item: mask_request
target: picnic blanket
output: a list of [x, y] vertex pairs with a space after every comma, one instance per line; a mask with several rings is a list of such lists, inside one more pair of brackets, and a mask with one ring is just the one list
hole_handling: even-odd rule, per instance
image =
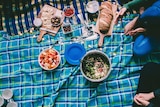
[[[64, 56], [64, 51], [66, 46], [74, 42], [78, 42], [84, 46], [87, 51], [97, 49], [98, 39], [89, 41], [82, 42], [78, 41], [71, 41], [71, 37], [63, 34], [61, 28], [57, 35], [53, 37], [47, 34], [44, 37], [41, 43], [37, 43], [36, 39], [39, 33], [39, 31], [28, 32], [33, 25], [33, 19], [37, 15], [44, 4], [49, 4], [62, 10], [64, 6], [68, 5], [64, 0], [32, 0], [22, 1], [22, 3], [17, 0], [18, 5], [14, 5], [15, 3], [10, 2], [3, 0], [4, 1], [0, 6], [0, 10], [7, 9], [11, 9], [9, 14], [13, 17], [9, 17], [4, 13], [0, 14], [2, 18], [2, 27], [3, 31], [0, 31], [0, 95], [4, 89], [8, 89], [8, 88], [13, 90], [13, 100], [18, 103], [18, 107], [131, 107], [136, 90], [139, 78], [139, 71], [145, 63], [150, 62], [159, 62], [160, 58], [160, 51], [156, 50], [149, 55], [144, 57], [138, 57], [134, 55], [132, 50], [134, 42], [134, 37], [124, 35], [123, 30], [124, 26], [135, 16], [131, 14], [125, 17], [122, 22], [115, 26], [114, 27], [112, 36], [108, 37], [105, 37], [103, 46], [101, 51], [107, 54], [111, 60], [112, 66], [111, 74], [109, 76], [105, 81], [98, 83], [93, 83], [85, 79], [81, 74], [79, 66], [75, 66], [68, 64]], [[38, 63], [38, 56], [40, 52], [44, 49], [49, 47], [53, 45], [58, 39], [62, 42], [53, 46], [60, 52], [62, 60], [59, 67], [51, 72], [47, 72], [40, 67]], [[78, 14], [85, 11], [84, 5], [90, 0], [73, 0], [68, 3], [71, 5], [73, 5], [76, 10], [76, 14]], [[72, 22], [74, 31], [72, 37], [76, 36], [80, 36], [82, 33], [82, 26], [80, 20], [74, 16], [73, 18], [74, 22]], [[11, 3], [6, 7], [1, 5], [6, 2]], [[106, 0], [97, 0], [101, 2]], [[111, 0], [113, 2], [117, 1]], [[14, 35], [16, 36], [9, 36]]]
[[[36, 39], [40, 31], [35, 31], [31, 33], [26, 33], [20, 36], [11, 36], [7, 37], [5, 32], [3, 31], [0, 32], [0, 94], [4, 90], [9, 88], [13, 90], [13, 100], [18, 103], [18, 107], [131, 107], [136, 90], [139, 78], [139, 71], [145, 63], [150, 62], [159, 62], [160, 58], [160, 53], [158, 50], [153, 52], [149, 55], [144, 57], [138, 57], [134, 55], [132, 50], [134, 42], [134, 37], [124, 35], [123, 30], [123, 26], [129, 22], [134, 16], [132, 14], [125, 17], [122, 22], [115, 26], [114, 27], [112, 36], [105, 37], [103, 46], [101, 51], [107, 54], [111, 60], [112, 66], [111, 73], [107, 79], [102, 82], [98, 83], [93, 83], [85, 79], [82, 75], [80, 71], [79, 65], [75, 66], [68, 64], [64, 56], [64, 51], [66, 46], [76, 41], [74, 41], [71, 41], [71, 37], [80, 36], [82, 32], [82, 24], [73, 26], [74, 31], [72, 36], [65, 36], [60, 29], [59, 33], [55, 36], [45, 35], [41, 43], [37, 43]], [[38, 63], [38, 56], [40, 52], [44, 49], [49, 47], [53, 45], [55, 41], [59, 40], [61, 36], [62, 42], [53, 46], [60, 52], [62, 60], [59, 67], [51, 72], [47, 72], [40, 67]], [[97, 49], [98, 39], [94, 40], [82, 42], [78, 41], [77, 42], [83, 45], [87, 51]]]

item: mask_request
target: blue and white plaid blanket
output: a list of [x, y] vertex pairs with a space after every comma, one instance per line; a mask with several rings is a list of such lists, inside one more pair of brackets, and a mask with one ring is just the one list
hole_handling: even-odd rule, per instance
[[[124, 25], [128, 23], [135, 15], [131, 15], [124, 17], [123, 22], [115, 26], [114, 27], [112, 36], [105, 37], [103, 46], [102, 51], [108, 55], [111, 60], [112, 66], [111, 74], [109, 76], [105, 81], [98, 83], [94, 83], [90, 82], [83, 77], [80, 71], [79, 66], [74, 66], [67, 63], [64, 54], [65, 47], [75, 41], [70, 41], [71, 37], [67, 36], [63, 34], [61, 28], [56, 36], [45, 35], [41, 43], [37, 43], [36, 39], [40, 31], [35, 31], [31, 33], [23, 33], [19, 36], [19, 32], [24, 31], [27, 25], [23, 26], [24, 29], [16, 28], [17, 32], [16, 33], [14, 29], [13, 32], [9, 26], [14, 25], [13, 21], [9, 20], [3, 18], [3, 22], [5, 19], [7, 22], [2, 24], [6, 32], [7, 30], [9, 34], [18, 34], [18, 35], [14, 36], [8, 36], [5, 32], [1, 31], [0, 34], [0, 94], [4, 90], [9, 88], [13, 90], [13, 100], [18, 103], [18, 107], [83, 107], [131, 107], [133, 100], [137, 87], [139, 76], [139, 71], [144, 64], [148, 62], [160, 62], [160, 53], [158, 50], [145, 57], [138, 57], [134, 56], [132, 51], [134, 40], [131, 36], [127, 36], [123, 34], [123, 29]], [[51, 46], [61, 38], [62, 43], [54, 45], [54, 48], [60, 52], [62, 60], [59, 67], [51, 72], [47, 72], [40, 67], [38, 63], [38, 55], [42, 50]], [[80, 42], [85, 48], [87, 51], [91, 50], [98, 49], [97, 46], [99, 38], [98, 39], [89, 41], [85, 41], [84, 43]], [[78, 24], [78, 25], [73, 26], [74, 31], [72, 36], [80, 36], [82, 33], [82, 25]], [[18, 21], [18, 25], [21, 23], [22, 19]], [[73, 0], [73, 3], [76, 4], [75, 0]], [[23, 17], [17, 17], [16, 22], [19, 18]], [[6, 26], [6, 25], [9, 21], [10, 24]], [[53, 4], [57, 7], [59, 5]], [[80, 6], [81, 8], [84, 6]]]
[[[64, 51], [66, 46], [74, 41], [70, 41], [70, 37], [63, 35], [61, 29], [56, 36], [45, 35], [43, 40], [40, 44], [36, 42], [37, 36], [39, 32], [37, 31], [30, 33], [23, 34], [22, 36], [12, 36], [8, 38], [4, 37], [4, 32], [0, 31], [0, 92], [8, 88], [12, 89], [14, 94], [13, 99], [15, 101], [18, 103], [18, 107], [52, 107], [50, 106], [59, 107], [131, 107], [133, 100], [137, 87], [139, 76], [139, 71], [144, 64], [151, 61], [155, 62], [159, 62], [159, 51], [155, 51], [150, 55], [140, 58], [133, 55], [132, 46], [133, 48], [133, 38], [130, 36], [124, 36], [123, 31], [122, 24], [118, 24], [117, 26], [114, 26], [113, 35], [109, 37], [105, 37], [104, 44], [101, 50], [108, 55], [111, 60], [112, 66], [112, 70], [109, 78], [102, 82], [98, 83], [93, 83], [86, 80], [82, 75], [80, 71], [79, 66], [74, 66], [67, 63], [64, 56]], [[54, 45], [54, 48], [60, 52], [62, 60], [59, 67], [55, 70], [51, 72], [47, 72], [42, 69], [41, 68], [38, 63], [38, 55], [42, 50], [51, 46], [60, 38], [58, 37], [63, 37], [63, 43]], [[98, 39], [89, 41], [85, 41], [84, 43], [81, 43], [87, 51], [99, 48], [97, 48]], [[77, 36], [81, 35], [81, 29], [82, 25], [77, 25], [72, 27], [74, 28], [73, 36]], [[125, 25], [133, 16], [131, 15], [124, 18], [123, 24]]]

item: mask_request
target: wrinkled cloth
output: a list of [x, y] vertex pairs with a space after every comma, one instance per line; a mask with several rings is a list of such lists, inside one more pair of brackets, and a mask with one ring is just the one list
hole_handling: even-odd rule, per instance
[[[132, 106], [134, 96], [136, 92], [137, 87], [139, 78], [139, 71], [145, 63], [152, 61], [155, 62], [160, 62], [159, 51], [154, 52], [151, 54], [142, 58], [137, 57], [133, 55], [133, 38], [130, 36], [125, 36], [124, 33], [123, 25], [127, 24], [132, 18], [133, 20], [134, 15], [130, 15], [123, 18], [123, 23], [119, 23], [118, 25], [114, 26], [112, 36], [104, 37], [104, 44], [101, 50], [111, 59], [112, 67], [111, 73], [107, 79], [102, 82], [98, 83], [93, 83], [85, 79], [81, 74], [79, 66], [75, 66], [68, 64], [64, 56], [65, 47], [76, 41], [71, 41], [71, 38], [77, 36], [81, 35], [82, 31], [82, 25], [73, 26], [74, 31], [72, 36], [68, 36], [63, 34], [61, 28], [57, 35], [53, 36], [46, 34], [41, 42], [37, 44], [37, 37], [40, 31], [35, 31], [32, 33], [26, 33], [22, 35], [12, 36], [9, 38], [3, 37], [4, 32], [0, 32], [0, 94], [4, 90], [9, 88], [13, 90], [13, 100], [18, 103], [18, 107], [66, 107], [64, 106], [72, 107], [70, 106], [77, 107], [128, 107]], [[48, 48], [54, 44], [54, 43], [62, 37], [63, 43], [60, 43], [53, 46], [56, 50], [60, 52], [61, 58], [61, 62], [58, 68], [50, 72], [45, 71], [39, 66], [38, 61], [38, 55], [43, 49]], [[99, 37], [98, 39], [89, 41], [77, 42], [81, 44], [85, 47], [86, 51], [92, 50], [97, 49]]]

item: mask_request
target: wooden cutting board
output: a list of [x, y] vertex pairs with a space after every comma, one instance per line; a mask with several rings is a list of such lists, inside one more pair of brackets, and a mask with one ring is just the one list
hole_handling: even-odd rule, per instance
[[105, 34], [102, 34], [99, 30], [99, 17], [98, 17], [96, 25], [94, 29], [94, 31], [100, 35], [100, 37], [98, 43], [98, 47], [102, 47], [103, 45], [105, 35], [106, 36], [111, 36], [112, 34], [113, 29], [114, 25], [115, 17], [116, 19], [117, 5], [116, 4], [112, 4], [112, 5], [113, 19], [111, 23], [109, 31]]
[[44, 30], [40, 30], [40, 33], [37, 39], [37, 42], [40, 42], [45, 34], [48, 33], [52, 35], [53, 36], [57, 35], [56, 34], [59, 30], [61, 26], [57, 26], [57, 27], [52, 26], [51, 19], [52, 17], [57, 16], [61, 17], [62, 23], [60, 24], [62, 24], [64, 20], [64, 16], [63, 11], [56, 8], [52, 6], [45, 4], [42, 8], [37, 17], [41, 19], [42, 21], [42, 26], [40, 27], [45, 28], [46, 28], [46, 29], [54, 31], [56, 33], [52, 33]]

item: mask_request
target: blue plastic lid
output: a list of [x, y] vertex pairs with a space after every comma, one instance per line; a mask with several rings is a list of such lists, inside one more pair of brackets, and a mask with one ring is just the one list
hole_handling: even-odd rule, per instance
[[69, 64], [75, 65], [79, 65], [80, 63], [81, 58], [83, 57], [86, 52], [85, 48], [80, 44], [78, 43], [73, 43], [69, 45], [68, 45], [65, 50], [65, 53], [64, 54], [66, 59]]

